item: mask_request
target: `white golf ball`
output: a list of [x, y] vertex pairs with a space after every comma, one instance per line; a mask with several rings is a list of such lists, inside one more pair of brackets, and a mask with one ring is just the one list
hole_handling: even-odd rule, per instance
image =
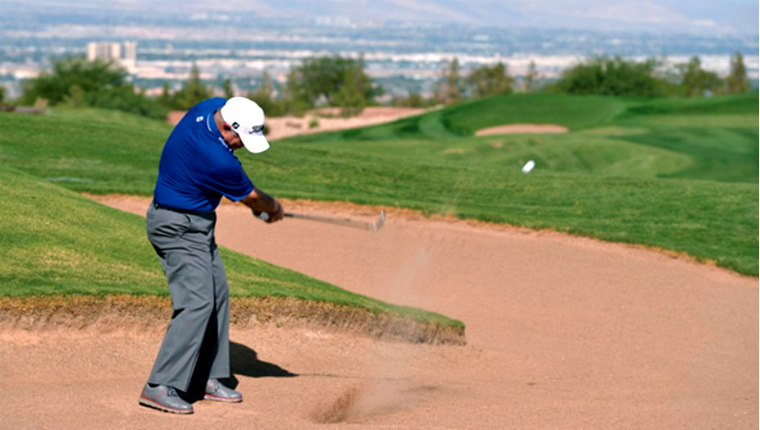
[[530, 160], [523, 166], [522, 171], [525, 174], [529, 173], [535, 166], [535, 162], [532, 160]]

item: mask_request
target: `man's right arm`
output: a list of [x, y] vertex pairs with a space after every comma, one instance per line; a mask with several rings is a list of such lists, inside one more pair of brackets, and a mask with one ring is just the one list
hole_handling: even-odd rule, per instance
[[269, 216], [268, 223], [276, 222], [282, 219], [284, 215], [284, 210], [280, 202], [261, 190], [254, 188], [249, 194], [249, 195], [240, 200], [240, 202], [251, 208], [255, 215], [262, 213], [267, 213]]

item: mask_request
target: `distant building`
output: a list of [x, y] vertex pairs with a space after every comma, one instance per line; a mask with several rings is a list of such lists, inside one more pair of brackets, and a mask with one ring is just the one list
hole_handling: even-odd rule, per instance
[[88, 61], [92, 61], [99, 59], [108, 61], [113, 60], [126, 68], [132, 74], [136, 69], [137, 46], [137, 42], [131, 41], [127, 41], [122, 44], [111, 42], [92, 42], [88, 43], [86, 48]]
[[117, 43], [103, 42], [92, 42], [87, 44], [87, 60], [92, 61], [98, 59], [108, 60], [121, 59], [121, 45]]
[[124, 49], [124, 56], [122, 59], [122, 63], [130, 72], [136, 69], [137, 47], [137, 42], [132, 41], [128, 41], [123, 43]]

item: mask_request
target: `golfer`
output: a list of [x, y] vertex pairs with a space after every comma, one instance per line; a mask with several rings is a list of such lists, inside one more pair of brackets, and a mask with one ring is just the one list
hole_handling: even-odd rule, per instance
[[147, 212], [147, 234], [164, 269], [172, 301], [173, 314], [151, 373], [139, 399], [139, 404], [168, 412], [188, 414], [193, 412], [193, 407], [187, 400], [202, 399], [236, 403], [243, 401], [240, 393], [221, 384], [218, 379], [230, 377], [229, 340], [229, 296], [227, 280], [214, 235], [216, 219], [215, 210], [223, 196], [235, 202], [241, 202], [252, 209], [255, 215], [267, 213], [269, 223], [282, 220], [284, 211], [279, 202], [252, 184], [233, 151], [244, 147], [252, 153], [261, 153], [270, 147], [263, 133], [265, 115], [257, 103], [242, 97], [227, 99], [215, 98], [201, 102], [188, 111], [167, 139], [161, 156], [154, 198]]

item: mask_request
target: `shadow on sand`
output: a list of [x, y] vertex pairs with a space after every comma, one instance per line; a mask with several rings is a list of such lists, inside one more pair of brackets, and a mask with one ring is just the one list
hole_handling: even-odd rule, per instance
[[299, 375], [282, 368], [275, 364], [259, 360], [256, 351], [242, 344], [234, 342], [230, 342], [230, 361], [232, 376], [226, 379], [220, 380], [224, 385], [234, 388], [238, 385], [237, 375], [255, 378], [270, 377], [295, 377]]

